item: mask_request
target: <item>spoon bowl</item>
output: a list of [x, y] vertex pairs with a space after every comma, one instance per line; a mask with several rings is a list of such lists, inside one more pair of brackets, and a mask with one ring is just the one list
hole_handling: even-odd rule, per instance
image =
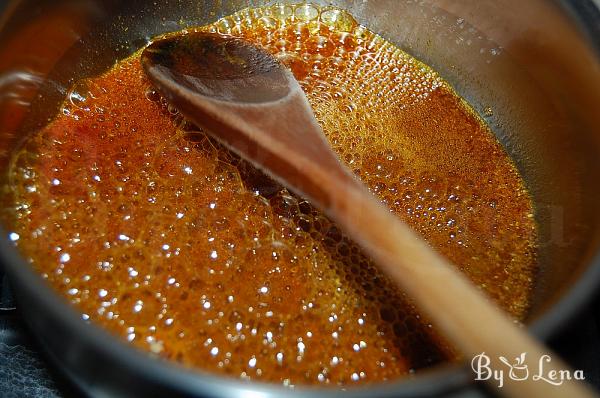
[[276, 60], [263, 50], [245, 41], [229, 36], [217, 36], [207, 33], [194, 33], [156, 42], [144, 54], [144, 64], [156, 68], [156, 72], [168, 76], [180, 86], [215, 100], [250, 104], [277, 101], [287, 96], [290, 92], [290, 86], [295, 80], [288, 70], [282, 67]]

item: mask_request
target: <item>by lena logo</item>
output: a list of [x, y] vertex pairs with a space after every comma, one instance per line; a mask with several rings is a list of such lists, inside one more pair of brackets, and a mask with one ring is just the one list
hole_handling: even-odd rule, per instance
[[573, 371], [566, 369], [562, 370], [548, 369], [551, 359], [550, 355], [542, 355], [537, 364], [537, 369], [533, 369], [530, 375], [530, 369], [526, 361], [526, 353], [523, 353], [511, 362], [505, 357], [501, 355], [498, 359], [507, 367], [504, 369], [493, 369], [491, 365], [491, 358], [483, 352], [474, 357], [471, 362], [472, 369], [476, 376], [475, 380], [482, 381], [493, 380], [497, 381], [499, 389], [504, 386], [506, 377], [513, 381], [522, 381], [527, 380], [531, 377], [533, 381], [545, 382], [557, 386], [561, 386], [566, 380], [586, 380], [582, 370], [577, 370]]
[[522, 353], [520, 356], [515, 358], [515, 362], [516, 363], [512, 364], [503, 356], [498, 357], [503, 363], [509, 367], [509, 375], [510, 379], [517, 381], [527, 380], [529, 376], [529, 371], [528, 367], [525, 362], [526, 353]]

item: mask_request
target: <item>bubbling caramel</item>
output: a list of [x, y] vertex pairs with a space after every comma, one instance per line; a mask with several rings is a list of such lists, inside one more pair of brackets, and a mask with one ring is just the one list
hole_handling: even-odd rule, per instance
[[[281, 383], [347, 385], [393, 379], [456, 356], [414, 306], [337, 227], [305, 200], [295, 196], [228, 151], [184, 119], [153, 90], [141, 69], [138, 52], [103, 75], [76, 82], [56, 119], [33, 136], [15, 153], [10, 173], [11, 206], [4, 213], [12, 241], [37, 270], [88, 319], [155, 355], [189, 366], [248, 379]], [[273, 52], [298, 78], [331, 145], [347, 165], [399, 217], [405, 220], [516, 319], [525, 317], [535, 269], [536, 233], [531, 199], [517, 171], [488, 128], [434, 71], [362, 26], [343, 10], [303, 4], [244, 10], [199, 29], [242, 37]]]

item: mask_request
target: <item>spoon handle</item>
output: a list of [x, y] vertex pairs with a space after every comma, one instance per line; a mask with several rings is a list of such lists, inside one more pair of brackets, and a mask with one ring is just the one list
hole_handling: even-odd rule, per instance
[[[465, 356], [467, 362], [484, 352], [490, 360], [489, 370], [504, 370], [503, 387], [496, 390], [501, 394], [512, 397], [592, 397], [596, 396], [587, 386], [574, 380], [565, 380], [559, 387], [533, 376], [541, 373], [546, 379], [551, 371], [568, 370], [573, 377], [573, 371], [546, 347], [539, 343], [497, 307], [487, 296], [405, 224], [393, 215], [364, 188], [360, 184], [334, 183], [328, 189], [344, 191], [329, 196], [337, 201], [330, 207], [329, 215], [364, 248], [389, 276], [402, 287], [424, 313], [428, 315]], [[526, 380], [518, 381], [510, 377], [510, 367], [498, 359], [505, 356], [511, 363], [525, 352], [525, 364], [529, 365], [529, 375]], [[499, 381], [492, 377], [487, 382], [490, 387], [498, 387]], [[552, 362], [543, 361], [546, 354]]]

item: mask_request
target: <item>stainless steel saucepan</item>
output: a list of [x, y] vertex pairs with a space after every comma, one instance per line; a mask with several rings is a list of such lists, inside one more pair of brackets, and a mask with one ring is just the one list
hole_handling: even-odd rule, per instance
[[[350, 11], [360, 22], [434, 68], [484, 117], [517, 165], [533, 194], [540, 231], [539, 272], [535, 285], [533, 305], [527, 320], [532, 333], [545, 340], [569, 322], [596, 289], [600, 280], [600, 13], [590, 0], [555, 1], [544, 0], [314, 0], [321, 4], [333, 4]], [[0, 176], [5, 180], [9, 154], [27, 134], [40, 128], [55, 114], [71, 83], [81, 77], [96, 75], [143, 46], [156, 34], [202, 25], [246, 7], [274, 3], [270, 1], [215, 0], [21, 0], [9, 2], [0, 18]], [[245, 397], [316, 396], [333, 397], [341, 394], [336, 388], [298, 388], [291, 390], [272, 385], [244, 382], [181, 368], [152, 358], [130, 347], [96, 327], [82, 322], [76, 311], [46, 285], [9, 243], [6, 233], [0, 233], [0, 257], [14, 287], [23, 316], [55, 364], [79, 385], [82, 391], [93, 396], [152, 396]], [[478, 395], [469, 370], [458, 365], [440, 365], [403, 380], [348, 389], [343, 396], [397, 397]]]

